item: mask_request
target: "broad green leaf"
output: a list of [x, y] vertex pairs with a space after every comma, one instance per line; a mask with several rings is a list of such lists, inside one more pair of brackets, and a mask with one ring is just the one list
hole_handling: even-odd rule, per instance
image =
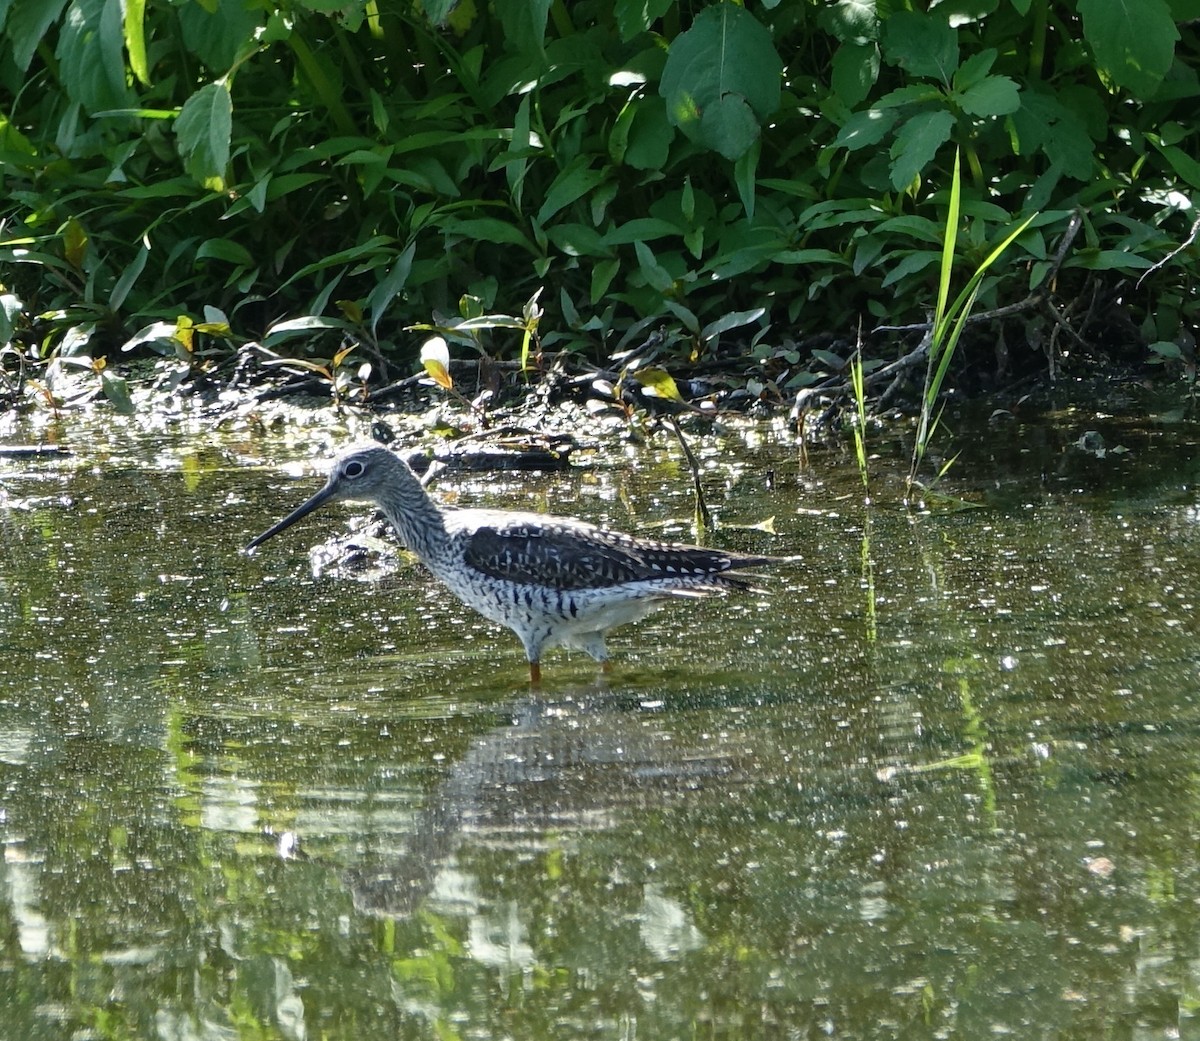
[[899, 117], [899, 113], [891, 109], [872, 108], [865, 111], [853, 114], [841, 128], [834, 141], [834, 145], [844, 147], [852, 151], [876, 145], [888, 135]]
[[694, 312], [683, 305], [672, 299], [664, 297], [661, 304], [672, 314], [679, 318], [684, 327], [690, 333], [694, 335], [699, 334], [699, 322]]
[[[1095, 89], [1090, 89], [1080, 84], [1067, 84], [1054, 94], [1069, 119], [1079, 123], [1085, 133], [1094, 141], [1099, 141], [1107, 138], [1111, 132], [1110, 121], [1113, 117], [1105, 103]], [[1195, 89], [1189, 96], [1200, 94], [1200, 84], [1193, 75], [1192, 84]], [[1106, 91], [1103, 97], [1109, 97]]]
[[881, 234], [897, 234], [929, 243], [941, 245], [943, 238], [943, 229], [928, 218], [914, 214], [906, 214], [886, 220], [878, 225], [876, 231]]
[[838, 0], [825, 7], [820, 16], [821, 24], [837, 39], [843, 43], [864, 44], [878, 39], [879, 20], [876, 0]]
[[[403, 171], [399, 171], [394, 167], [377, 167], [376, 182], [379, 176], [385, 176], [390, 180], [404, 181], [404, 174], [411, 175], [413, 183], [432, 194], [440, 195], [447, 198], [457, 198], [460, 194], [459, 182], [449, 174], [439, 159], [435, 155], [412, 156]], [[364, 186], [369, 178], [364, 178]]]
[[342, 156], [337, 160], [336, 165], [387, 165], [391, 160], [393, 153], [393, 149], [383, 146], [377, 146], [370, 149], [356, 149]]
[[1148, 345], [1148, 349], [1156, 355], [1159, 360], [1179, 360], [1183, 358], [1183, 353], [1179, 345], [1171, 341], [1156, 341]]
[[23, 303], [17, 296], [11, 293], [2, 293], [0, 297], [0, 347], [10, 344], [12, 335], [23, 309]]
[[224, 238], [213, 238], [205, 241], [198, 248], [195, 254], [196, 261], [212, 258], [230, 263], [250, 267], [255, 263], [254, 258], [244, 246], [230, 239]]
[[423, 7], [426, 16], [433, 25], [444, 26], [453, 10], [458, 5], [456, 0], [425, 0]]
[[938, 262], [939, 257], [938, 253], [931, 251], [924, 251], [907, 254], [895, 264], [890, 266], [881, 284], [885, 287], [892, 285]]
[[125, 269], [117, 281], [110, 295], [109, 302], [109, 309], [115, 312], [121, 308], [130, 290], [145, 268], [150, 252], [150, 247], [144, 239], [133, 261]]
[[564, 320], [569, 328], [576, 329], [580, 328], [581, 324], [581, 318], [578, 310], [567, 292], [565, 287], [560, 288], [559, 299], [559, 304]]
[[73, 215], [65, 223], [62, 230], [63, 254], [70, 265], [77, 270], [82, 270], [89, 243], [89, 238], [83, 226]]
[[1120, 271], [1143, 270], [1153, 265], [1152, 261], [1145, 256], [1123, 250], [1111, 249], [1080, 249], [1064, 265], [1064, 267], [1076, 267], [1092, 270], [1116, 270]]
[[608, 292], [612, 282], [620, 268], [620, 261], [616, 258], [597, 262], [592, 268], [589, 295], [589, 303], [596, 305]]
[[948, 110], [917, 113], [900, 126], [889, 153], [892, 159], [891, 170], [891, 184], [898, 190], [905, 189], [933, 158], [939, 147], [948, 140], [954, 125], [954, 117]]
[[118, 413], [124, 415], [131, 415], [135, 412], [126, 380], [106, 369], [100, 372], [101, 385], [103, 392]]
[[[342, 313], [344, 317], [352, 323], [357, 325], [361, 325], [363, 318], [363, 312], [361, 307], [357, 301], [349, 299], [340, 299], [335, 301], [335, 304]], [[337, 356], [335, 354], [334, 365], [338, 364]]]
[[278, 322], [269, 327], [262, 340], [263, 346], [272, 346], [280, 342], [316, 331], [329, 330], [351, 330], [351, 325], [343, 319], [330, 318], [318, 315], [307, 315]]
[[[735, 159], [753, 142], [746, 135], [745, 121], [747, 116], [758, 125], [778, 109], [781, 96], [782, 62], [768, 30], [744, 8], [732, 3], [719, 3], [701, 10], [690, 28], [672, 41], [660, 83], [660, 92], [665, 99], [669, 120], [697, 143]], [[746, 111], [727, 108], [710, 116], [711, 109], [739, 98]]]
[[370, 316], [370, 330], [375, 335], [379, 321], [407, 281], [412, 269], [412, 265], [416, 250], [416, 243], [412, 242], [396, 260], [387, 276], [377, 284], [370, 294], [367, 301], [367, 309]]
[[843, 371], [846, 366], [846, 359], [836, 353], [822, 349], [812, 349], [811, 356], [828, 368], [834, 371]]
[[877, 260], [883, 251], [885, 243], [879, 236], [869, 234], [860, 236], [856, 241], [851, 269], [855, 276], [860, 275]]
[[996, 48], [987, 48], [965, 58], [954, 74], [952, 86], [956, 91], [965, 92], [988, 76], [997, 56]]
[[1020, 108], [1010, 116], [1017, 154], [1028, 157], [1041, 150], [1053, 162], [1058, 164], [1067, 175], [1079, 180], [1088, 180], [1092, 177], [1094, 144], [1082, 120], [1069, 111], [1058, 98], [1039, 91], [1027, 90], [1022, 92]]
[[441, 226], [449, 233], [456, 234], [468, 239], [475, 239], [502, 244], [518, 245], [535, 255], [538, 251], [535, 246], [519, 228], [507, 221], [496, 218], [481, 217], [464, 219], [448, 218], [441, 221]]
[[[334, 160], [350, 152], [360, 149], [370, 149], [376, 147], [378, 143], [373, 139], [358, 135], [340, 135], [313, 142], [311, 146], [288, 155], [280, 165], [280, 169], [287, 170], [302, 166], [309, 166], [323, 163], [328, 160]], [[394, 148], [398, 155], [404, 149], [398, 145]], [[406, 139], [405, 144], [411, 143]]]
[[8, 158], [10, 162], [18, 156], [23, 157], [31, 157], [36, 155], [36, 150], [30, 139], [17, 128], [4, 114], [0, 113], [0, 152], [15, 154]]
[[872, 109], [882, 110], [924, 103], [941, 102], [943, 93], [934, 85], [922, 83], [917, 83], [904, 86], [891, 91], [873, 103]]
[[545, 58], [544, 43], [547, 19], [553, 0], [493, 0], [493, 5], [503, 27], [505, 39], [509, 46], [527, 58], [533, 58], [540, 63]]
[[547, 236], [557, 249], [570, 256], [580, 256], [605, 257], [610, 255], [612, 251], [606, 245], [602, 236], [593, 228], [588, 225], [577, 223], [555, 224], [546, 231]]
[[144, 185], [135, 185], [121, 189], [116, 193], [121, 199], [129, 201], [139, 201], [177, 197], [182, 198], [194, 198], [196, 194], [194, 181], [183, 176], [170, 178]]
[[178, 315], [175, 323], [174, 340], [178, 346], [177, 353], [182, 358], [190, 358], [194, 348], [195, 321], [188, 315]]
[[1101, 69], [1115, 83], [1126, 88], [1139, 98], [1148, 99], [1157, 89], [1174, 61], [1175, 44], [1180, 38], [1166, 0], [1079, 0], [1078, 7], [1082, 20], [1084, 37]]
[[344, 268], [355, 262], [371, 256], [385, 257], [388, 249], [393, 246], [395, 241], [391, 236], [377, 235], [366, 241], [340, 251], [326, 255], [298, 270], [287, 280], [286, 285], [319, 271], [334, 268]]
[[957, 31], [950, 26], [945, 15], [940, 16], [936, 7], [932, 14], [904, 11], [895, 12], [884, 23], [884, 54], [890, 64], [899, 66], [911, 75], [938, 81], [948, 86], [959, 61]]
[[608, 169], [592, 169], [590, 165], [591, 159], [590, 155], [581, 154], [571, 161], [566, 168], [559, 173], [548, 189], [536, 216], [538, 223], [544, 225], [559, 211], [582, 197], [608, 177]]
[[256, 212], [262, 213], [265, 208], [268, 190], [272, 178], [272, 174], [267, 174], [258, 180], [245, 197]]
[[636, 96], [629, 99], [622, 108], [614, 121], [608, 136], [607, 147], [609, 155], [614, 163], [621, 164], [628, 146], [629, 133], [638, 108], [640, 99]]
[[796, 250], [784, 250], [773, 254], [771, 260], [776, 263], [785, 264], [807, 264], [833, 266], [846, 266], [846, 259], [840, 254], [830, 250], [821, 248], [808, 248]]
[[[349, 5], [343, 0], [296, 0], [296, 6], [315, 12], [328, 14], [335, 12], [346, 14], [351, 6], [361, 7], [361, 4]], [[355, 29], [358, 26], [351, 23]]]
[[[726, 94], [707, 107], [703, 112], [700, 125], [703, 139], [710, 147], [731, 161], [737, 160], [746, 154], [759, 138], [759, 125], [747, 102], [742, 97], [732, 94]], [[747, 212], [752, 215], [752, 205]]]
[[744, 248], [723, 252], [706, 264], [705, 271], [711, 272], [712, 278], [719, 280], [730, 279], [762, 267], [777, 260], [777, 254], [767, 246], [755, 247], [748, 246]]
[[674, 278], [657, 260], [653, 252], [647, 244], [638, 240], [634, 245], [639, 263], [639, 267], [648, 284], [661, 293], [665, 293], [671, 290], [674, 284]]
[[253, 41], [258, 30], [266, 20], [265, 4], [253, 4], [238, 0], [213, 0], [212, 6], [207, 8], [198, 2], [191, 2], [179, 6], [175, 9], [184, 45], [189, 53], [197, 55], [214, 75], [221, 75], [228, 71], [249, 41]]
[[308, 186], [314, 183], [326, 180], [323, 175], [310, 173], [289, 173], [270, 177], [266, 191], [266, 200], [274, 201], [289, 193]]
[[270, 44], [286, 41], [291, 35], [293, 28], [293, 20], [281, 11], [276, 10], [269, 13], [267, 20], [260, 39], [263, 44]]
[[1164, 147], [1160, 145], [1159, 148], [1174, 172], [1194, 189], [1200, 189], [1200, 163], [1181, 149], [1174, 146]]
[[530, 147], [531, 140], [530, 123], [530, 94], [526, 94], [521, 101], [515, 117], [508, 151], [515, 154], [505, 165], [505, 174], [514, 206], [521, 208], [524, 184], [528, 165], [526, 154]]
[[952, 25], [964, 25], [971, 22], [977, 22], [996, 12], [1001, 5], [1008, 6], [1013, 0], [939, 0], [939, 3], [929, 5], [938, 9], [939, 13], [947, 17]]
[[132, 96], [126, 84], [123, 48], [123, 20], [121, 0], [73, 0], [61, 27], [55, 53], [60, 63], [59, 74], [69, 96], [90, 113], [121, 107], [130, 103]]
[[34, 52], [51, 25], [58, 22], [67, 0], [24, 0], [13, 6], [4, 25], [4, 35], [8, 37], [14, 62], [21, 73], [27, 70]]
[[656, 95], [640, 98], [630, 127], [628, 141], [623, 158], [626, 165], [639, 170], [661, 170], [666, 164], [670, 147], [676, 132], [667, 116], [666, 103], [662, 97]]
[[0, 259], [10, 263], [22, 263], [40, 266], [51, 270], [66, 271], [68, 267], [62, 257], [48, 253], [27, 249], [22, 247], [0, 249]]
[[1005, 76], [996, 75], [987, 77], [970, 87], [958, 97], [958, 101], [963, 110], [971, 115], [986, 117], [1005, 115], [1015, 112], [1020, 106], [1018, 87], [1014, 81]]
[[845, 42], [835, 51], [831, 64], [831, 86], [838, 97], [848, 108], [854, 109], [867, 97], [878, 77], [880, 62], [878, 46], [873, 42], [860, 43], [854, 42]]
[[613, 10], [621, 40], [627, 42], [648, 29], [655, 21], [663, 16], [673, 5], [672, 0], [615, 0]]
[[755, 140], [737, 159], [734, 165], [734, 182], [747, 219], [752, 221], [754, 217], [756, 197], [755, 192], [755, 177], [761, 149], [759, 142]]
[[178, 150], [189, 173], [202, 185], [216, 191], [223, 190], [225, 172], [229, 162], [232, 121], [232, 101], [228, 86], [224, 81], [206, 84], [185, 102], [174, 125]]
[[759, 307], [750, 310], [731, 312], [708, 324], [702, 329], [700, 334], [703, 339], [707, 341], [725, 332], [756, 323], [766, 312], [766, 308]]
[[1043, 149], [1047, 157], [1071, 176], [1082, 181], [1090, 180], [1094, 172], [1095, 144], [1079, 123], [1072, 119], [1066, 119], [1054, 125]]
[[176, 326], [175, 322], [159, 321], [141, 329], [121, 345], [121, 351], [127, 353], [146, 343], [155, 343], [165, 346], [169, 345], [173, 353], [175, 340]]
[[613, 228], [606, 232], [603, 239], [605, 245], [610, 246], [633, 243], [670, 236], [678, 236], [681, 232], [681, 227], [659, 218], [647, 217], [645, 218], [635, 218]]
[[609, 206], [616, 197], [619, 186], [615, 178], [598, 186], [592, 193], [590, 197], [590, 215], [593, 224], [598, 228], [605, 221]]
[[[308, 315], [324, 315], [328, 309], [329, 303], [348, 270], [346, 266], [333, 264], [328, 266], [334, 267], [333, 275], [312, 301], [308, 309]], [[305, 271], [303, 275], [294, 275], [285, 285], [290, 283], [302, 277], [306, 279], [309, 273]], [[325, 262], [319, 262], [316, 264], [307, 266], [321, 268]], [[347, 322], [347, 328], [352, 327]]]

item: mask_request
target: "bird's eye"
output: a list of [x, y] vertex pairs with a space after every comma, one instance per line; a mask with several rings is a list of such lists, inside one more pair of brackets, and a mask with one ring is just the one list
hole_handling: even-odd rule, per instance
[[344, 475], [349, 478], [359, 478], [365, 471], [365, 465], [361, 462], [357, 460], [351, 460], [345, 464], [343, 471]]

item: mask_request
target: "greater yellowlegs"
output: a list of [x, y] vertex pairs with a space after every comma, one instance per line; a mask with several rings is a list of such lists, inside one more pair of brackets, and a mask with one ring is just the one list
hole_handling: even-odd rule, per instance
[[407, 464], [390, 450], [374, 443], [349, 449], [336, 460], [323, 489], [245, 547], [249, 552], [329, 501], [358, 500], [377, 503], [404, 544], [458, 597], [479, 613], [514, 630], [525, 648], [532, 683], [539, 683], [542, 651], [558, 645], [582, 650], [601, 663], [607, 663], [606, 634], [611, 628], [640, 619], [672, 598], [694, 598], [751, 587], [742, 569], [777, 563], [779, 558], [655, 541], [607, 530], [583, 521], [528, 512], [443, 507], [432, 500]]

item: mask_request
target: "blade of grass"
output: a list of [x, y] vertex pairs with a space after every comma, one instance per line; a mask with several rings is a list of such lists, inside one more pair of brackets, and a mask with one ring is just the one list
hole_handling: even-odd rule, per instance
[[[939, 274], [939, 291], [931, 329], [925, 384], [922, 393], [919, 421], [906, 485], [906, 498], [910, 497], [917, 473], [938, 424], [934, 409], [962, 334], [978, 295], [984, 275], [992, 265], [1030, 224], [1036, 215], [1030, 215], [1006, 236], [975, 270], [959, 294], [948, 305], [961, 202], [961, 178], [960, 155], [956, 150]], [[947, 471], [944, 466], [938, 475], [938, 480]]]

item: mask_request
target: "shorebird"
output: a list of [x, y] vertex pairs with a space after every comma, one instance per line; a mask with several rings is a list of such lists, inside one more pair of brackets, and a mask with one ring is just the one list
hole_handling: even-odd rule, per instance
[[638, 620], [674, 598], [693, 598], [751, 588], [751, 578], [742, 569], [778, 563], [782, 559], [651, 540], [616, 532], [576, 519], [519, 511], [443, 507], [431, 499], [409, 465], [387, 448], [371, 443], [355, 446], [336, 458], [324, 487], [286, 517], [247, 544], [248, 553], [326, 503], [349, 500], [374, 502], [381, 509], [404, 545], [463, 602], [487, 618], [511, 628], [524, 644], [532, 685], [540, 684], [542, 651], [554, 646], [580, 649], [608, 668], [607, 632], [614, 627]]

